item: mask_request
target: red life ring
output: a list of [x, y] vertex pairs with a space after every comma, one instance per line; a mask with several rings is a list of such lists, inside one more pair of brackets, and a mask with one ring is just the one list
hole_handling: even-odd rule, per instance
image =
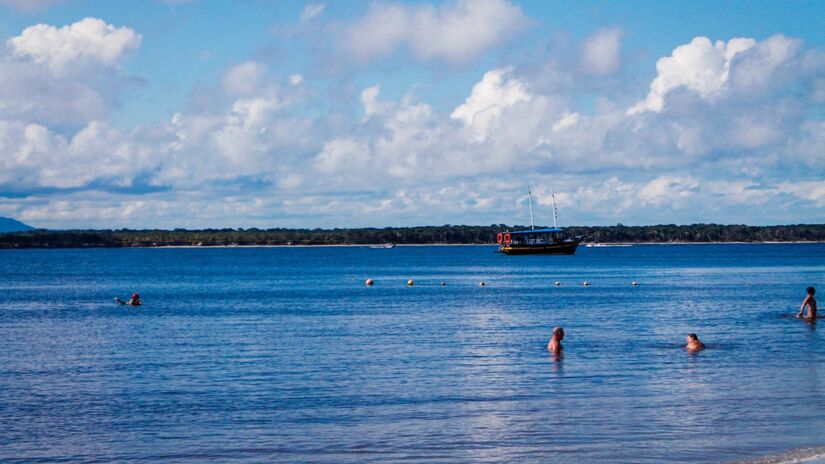
[[504, 233], [503, 239], [506, 244], [510, 244], [511, 242], [511, 237], [510, 233], [506, 233], [505, 235]]
[[497, 236], [497, 243], [500, 244], [503, 242], [503, 235], [502, 233], [498, 233]]

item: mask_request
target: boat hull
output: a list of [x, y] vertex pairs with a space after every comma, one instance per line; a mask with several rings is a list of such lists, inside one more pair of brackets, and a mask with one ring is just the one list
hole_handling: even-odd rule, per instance
[[505, 254], [512, 255], [574, 255], [581, 239], [574, 239], [550, 244], [534, 245], [502, 245], [499, 251]]

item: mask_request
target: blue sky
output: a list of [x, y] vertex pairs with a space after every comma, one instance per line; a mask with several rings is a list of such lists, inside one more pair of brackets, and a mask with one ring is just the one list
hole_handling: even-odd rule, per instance
[[150, 1], [144, 2], [0, 0], [0, 78], [5, 84], [0, 93], [0, 213], [41, 227], [305, 227], [526, 223], [525, 185], [535, 187], [539, 218], [550, 219], [550, 193], [556, 192], [563, 224], [745, 223], [749, 224], [820, 223], [825, 219], [825, 111], [825, 6], [820, 2], [564, 2], [485, 0], [381, 2]]

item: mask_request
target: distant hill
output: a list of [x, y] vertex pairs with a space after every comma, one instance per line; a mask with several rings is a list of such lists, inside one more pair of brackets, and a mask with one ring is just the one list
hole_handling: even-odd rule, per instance
[[34, 228], [14, 219], [2, 217], [0, 217], [0, 233], [17, 232], [21, 232], [25, 231], [34, 230]]

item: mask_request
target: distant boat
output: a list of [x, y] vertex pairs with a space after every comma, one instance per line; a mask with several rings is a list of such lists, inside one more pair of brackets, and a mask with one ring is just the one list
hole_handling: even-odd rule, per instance
[[384, 243], [386, 244], [378, 245], [372, 245], [368, 248], [375, 249], [391, 249], [397, 246], [393, 243]]
[[554, 228], [535, 229], [533, 223], [532, 198], [531, 192], [528, 186], [528, 197], [531, 221], [531, 228], [526, 230], [512, 231], [505, 231], [498, 234], [499, 252], [510, 255], [532, 255], [537, 254], [570, 255], [574, 254], [584, 236], [569, 237], [556, 225], [557, 217], [554, 193], [553, 197]]

